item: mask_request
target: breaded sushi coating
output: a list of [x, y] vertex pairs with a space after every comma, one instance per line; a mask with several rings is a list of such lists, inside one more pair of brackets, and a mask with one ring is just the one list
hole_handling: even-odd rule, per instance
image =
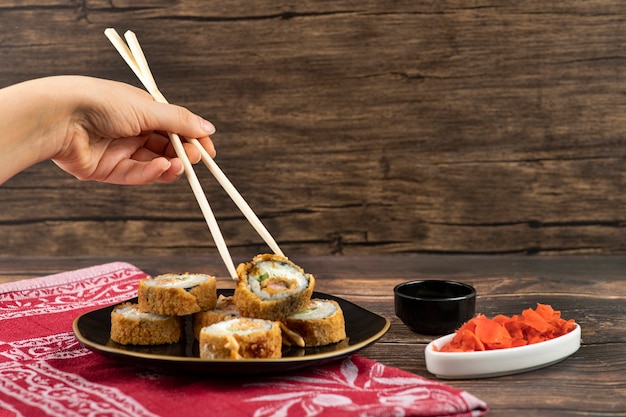
[[312, 294], [315, 283], [314, 277], [310, 274], [305, 273], [303, 269], [283, 256], [271, 254], [263, 254], [255, 256], [250, 262], [240, 264], [237, 268], [238, 280], [234, 294], [234, 301], [243, 316], [271, 320], [282, 320], [307, 306]]
[[116, 306], [111, 313], [111, 329], [110, 336], [111, 340], [124, 345], [149, 345], [166, 344], [178, 342], [181, 336], [182, 330], [182, 322], [179, 317], [167, 316], [144, 312], [139, 309], [137, 304], [126, 303]]
[[304, 340], [306, 346], [322, 346], [338, 342], [346, 338], [345, 321], [342, 309], [336, 301], [332, 300], [312, 299], [306, 308], [291, 316], [284, 320], [284, 325], [291, 331], [301, 336]]
[[217, 300], [216, 278], [210, 275], [186, 273], [182, 274], [165, 274], [141, 280], [138, 287], [138, 300], [139, 308], [143, 311], [157, 314], [182, 316], [191, 314], [203, 310], [210, 310], [215, 308]]
[[199, 334], [202, 328], [224, 320], [235, 318], [240, 316], [240, 313], [233, 301], [233, 297], [229, 296], [219, 295], [216, 306], [214, 309], [206, 311], [201, 311], [193, 314], [192, 319], [194, 337], [199, 340]]
[[242, 317], [219, 322], [207, 327], [202, 328], [199, 335], [199, 341], [200, 359], [241, 359], [264, 358], [280, 358], [282, 354], [282, 338], [279, 323], [267, 320]]

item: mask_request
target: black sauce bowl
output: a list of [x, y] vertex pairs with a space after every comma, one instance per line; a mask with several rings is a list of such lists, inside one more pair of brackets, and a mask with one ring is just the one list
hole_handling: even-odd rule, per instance
[[471, 285], [452, 281], [432, 280], [409, 281], [398, 285], [394, 289], [394, 297], [395, 313], [413, 332], [430, 335], [442, 335], [454, 332], [459, 327], [474, 316], [475, 312], [476, 291]]

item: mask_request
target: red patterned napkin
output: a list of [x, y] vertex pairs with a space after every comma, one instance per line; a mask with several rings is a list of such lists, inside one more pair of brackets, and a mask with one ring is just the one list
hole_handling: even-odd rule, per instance
[[130, 264], [118, 262], [60, 274], [0, 285], [0, 417], [15, 416], [194, 416], [349, 416], [480, 416], [487, 413], [487, 404], [468, 393], [356, 355], [324, 366], [295, 373], [261, 377], [232, 379], [163, 375], [107, 359], [82, 347], [72, 333], [72, 321], [82, 313], [123, 301], [136, 296], [137, 282], [147, 275]]

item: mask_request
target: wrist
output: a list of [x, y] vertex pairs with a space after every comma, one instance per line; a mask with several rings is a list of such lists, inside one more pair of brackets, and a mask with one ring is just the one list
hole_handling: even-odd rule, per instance
[[0, 90], [0, 106], [4, 115], [0, 120], [0, 130], [2, 134], [0, 138], [0, 183], [21, 171], [37, 163], [50, 158], [63, 146], [64, 134], [67, 130], [68, 122], [72, 116], [74, 103], [68, 97], [71, 87], [63, 77], [52, 77], [26, 81]]

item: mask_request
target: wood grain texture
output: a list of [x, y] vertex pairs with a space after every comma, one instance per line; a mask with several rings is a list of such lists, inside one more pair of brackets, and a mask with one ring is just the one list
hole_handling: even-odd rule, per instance
[[[458, 253], [503, 254], [618, 254], [626, 252], [624, 174], [626, 132], [625, 3], [607, 0], [556, 2], [435, 1], [382, 3], [373, 1], [299, 2], [230, 2], [178, 0], [96, 1], [3, 1], [0, 7], [0, 86], [47, 75], [77, 73], [139, 84], [102, 33], [108, 26], [137, 33], [161, 89], [169, 101], [187, 106], [216, 123], [217, 162], [249, 202], [287, 254]], [[48, 254], [61, 255], [192, 253], [215, 253], [215, 247], [185, 179], [169, 186], [121, 187], [76, 181], [45, 162], [13, 178], [0, 189], [0, 253], [9, 255]], [[198, 169], [229, 246], [236, 256], [250, 257], [267, 249], [212, 177]]]
[[[404, 281], [422, 279], [446, 279], [471, 283], [477, 290], [477, 311], [492, 316], [496, 314], [516, 314], [538, 302], [549, 303], [566, 318], [574, 318], [581, 327], [583, 344], [579, 350], [562, 362], [532, 372], [486, 379], [444, 381], [450, 385], [464, 389], [487, 402], [490, 408], [489, 417], [503, 417], [512, 415], [558, 417], [600, 416], [613, 417], [624, 416], [626, 409], [626, 355], [626, 283], [624, 276], [626, 256], [560, 256], [540, 257], [516, 256], [430, 256], [411, 254], [395, 255], [299, 256], [292, 259], [316, 277], [316, 290], [344, 298], [389, 319], [392, 324], [387, 333], [375, 343], [362, 350], [357, 354], [432, 379], [425, 365], [424, 348], [435, 337], [412, 333], [394, 314], [393, 287]], [[56, 273], [123, 259], [152, 274], [185, 271], [217, 274], [219, 288], [232, 288], [233, 284], [218, 256], [188, 255], [150, 256], [142, 255], [118, 258], [102, 256], [78, 257], [26, 257], [0, 256], [0, 283]]]

